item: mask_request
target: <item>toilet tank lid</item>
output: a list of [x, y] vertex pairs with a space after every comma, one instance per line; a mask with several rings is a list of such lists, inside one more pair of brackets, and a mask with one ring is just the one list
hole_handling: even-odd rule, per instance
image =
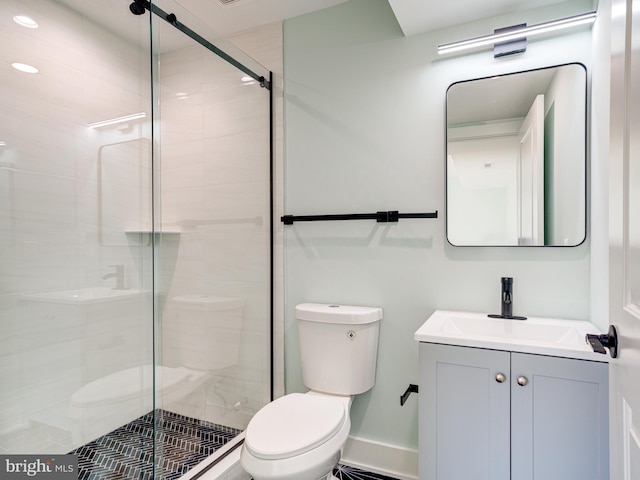
[[218, 296], [210, 295], [186, 294], [173, 297], [173, 301], [186, 307], [190, 307], [195, 309], [218, 310], [227, 310], [240, 308], [244, 306], [244, 302], [243, 298]]
[[383, 315], [383, 308], [332, 304], [303, 303], [296, 306], [295, 310], [297, 319], [315, 322], [325, 323], [352, 324], [364, 324], [376, 322], [382, 319]]

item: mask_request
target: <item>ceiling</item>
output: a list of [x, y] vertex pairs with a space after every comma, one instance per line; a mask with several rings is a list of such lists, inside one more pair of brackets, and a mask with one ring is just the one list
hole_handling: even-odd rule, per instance
[[[448, 0], [444, 1], [428, 0], [388, 0], [390, 5], [403, 32], [407, 36], [501, 15], [563, 2], [566, 0]], [[218, 33], [223, 36], [265, 24], [290, 18], [337, 5], [348, 0], [175, 0], [181, 5], [204, 20]]]
[[524, 118], [527, 114], [537, 95], [547, 92], [556, 72], [561, 68], [567, 67], [547, 68], [512, 74], [456, 83], [449, 87], [447, 94], [447, 121], [449, 125], [474, 123], [508, 119]]
[[298, 16], [327, 8], [343, 3], [348, 0], [174, 0], [179, 4], [206, 22], [218, 35], [225, 36], [241, 31]]
[[[238, 32], [335, 6], [349, 0], [154, 0], [155, 4], [169, 12], [173, 12], [176, 3], [198, 17], [220, 36], [225, 37]], [[405, 36], [409, 36], [478, 20], [554, 4], [563, 3], [568, 0], [387, 0]], [[118, 19], [111, 19], [103, 13], [108, 8], [127, 9], [132, 0], [56, 0], [93, 19], [115, 32], [125, 30]]]
[[563, 0], [449, 0], [437, 2], [437, 7], [433, 0], [388, 0], [390, 5], [405, 36], [417, 34], [483, 19], [563, 2]]

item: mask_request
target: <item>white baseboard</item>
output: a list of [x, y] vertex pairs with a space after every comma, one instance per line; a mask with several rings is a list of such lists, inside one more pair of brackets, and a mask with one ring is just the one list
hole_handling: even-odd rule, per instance
[[[388, 476], [401, 480], [418, 480], [418, 450], [408, 449], [355, 437], [349, 437], [345, 446], [340, 463], [345, 465]], [[246, 480], [251, 477], [240, 468], [240, 448], [236, 448], [233, 452], [217, 465], [201, 476], [199, 480]], [[207, 462], [203, 462], [183, 476], [180, 480], [188, 480], [204, 469]], [[225, 451], [233, 447], [244, 436], [244, 432], [220, 450]]]
[[396, 478], [400, 480], [418, 480], [418, 451], [413, 449], [404, 448], [355, 437], [350, 436], [347, 441], [340, 463], [350, 466], [368, 471], [385, 475]]

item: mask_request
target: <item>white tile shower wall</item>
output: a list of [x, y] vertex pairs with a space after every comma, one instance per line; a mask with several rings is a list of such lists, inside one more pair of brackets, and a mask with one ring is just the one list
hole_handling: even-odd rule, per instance
[[[107, 247], [100, 242], [98, 207], [98, 154], [100, 146], [138, 137], [145, 133], [140, 130], [88, 130], [87, 123], [148, 110], [149, 96], [147, 54], [131, 41], [104, 28], [56, 2], [43, 0], [5, 0], [0, 7], [0, 69], [2, 76], [0, 94], [0, 122], [3, 140], [7, 142], [0, 154], [0, 184], [3, 200], [0, 217], [0, 375], [1, 394], [0, 433], [26, 425], [36, 413], [62, 402], [87, 381], [150, 357], [151, 314], [145, 303], [139, 303], [135, 318], [124, 315], [131, 307], [119, 304], [104, 308], [73, 307], [56, 304], [31, 304], [20, 299], [22, 294], [112, 284], [101, 279], [111, 264], [126, 264], [133, 285], [140, 287], [145, 281], [141, 272], [149, 263], [148, 252], [127, 246]], [[113, 10], [112, 15], [122, 15], [122, 23], [130, 24], [134, 39], [140, 26], [129, 12], [115, 1], [104, 6]], [[29, 14], [39, 22], [41, 28], [34, 30], [21, 28], [11, 20], [15, 14]], [[36, 76], [14, 71], [9, 65], [17, 59], [36, 65], [41, 71]]]
[[274, 293], [273, 304], [274, 325], [273, 338], [273, 358], [274, 392], [275, 398], [284, 394], [284, 302], [283, 229], [279, 219], [284, 213], [283, 182], [284, 178], [283, 163], [283, 132], [284, 128], [283, 111], [283, 31], [281, 23], [277, 22], [262, 26], [232, 35], [230, 39], [244, 51], [271, 70], [273, 77], [272, 87], [273, 91], [273, 150], [274, 228], [273, 289]]
[[[167, 299], [163, 319], [163, 362], [167, 365], [180, 365], [183, 348], [172, 334], [180, 325], [173, 324], [172, 317], [180, 307], [174, 299], [181, 295], [204, 295], [242, 299], [244, 305], [240, 322], [241, 335], [237, 337], [225, 326], [211, 341], [212, 356], [221, 354], [238, 360], [231, 365], [219, 357], [219, 369], [214, 369], [209, 384], [207, 420], [243, 428], [251, 415], [268, 400], [269, 390], [269, 190], [269, 108], [267, 91], [254, 84], [246, 85], [240, 81], [243, 74], [198, 45], [161, 55], [159, 76], [162, 115], [161, 134], [162, 223], [164, 228], [179, 226], [181, 231], [177, 255], [167, 287]], [[221, 312], [210, 312], [212, 322]]]

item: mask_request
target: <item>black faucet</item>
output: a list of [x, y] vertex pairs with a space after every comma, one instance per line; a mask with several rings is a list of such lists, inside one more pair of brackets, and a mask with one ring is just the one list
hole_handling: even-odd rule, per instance
[[493, 314], [487, 315], [492, 318], [499, 318], [521, 320], [526, 320], [526, 317], [518, 316], [513, 315], [513, 277], [502, 277], [501, 280], [502, 287], [501, 296], [501, 315]]
[[502, 277], [501, 280], [502, 285], [501, 308], [501, 313], [502, 317], [507, 318], [513, 318], [513, 305], [512, 301], [513, 297], [513, 277]]

